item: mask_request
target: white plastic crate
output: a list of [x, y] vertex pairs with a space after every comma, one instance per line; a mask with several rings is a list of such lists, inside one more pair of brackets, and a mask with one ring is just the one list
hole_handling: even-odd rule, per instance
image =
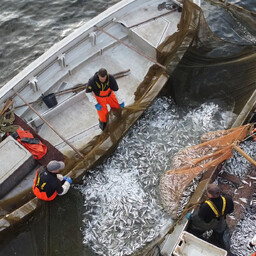
[[183, 231], [180, 236], [179, 240], [172, 254], [174, 256], [225, 256], [227, 255], [227, 251], [222, 249], [207, 242], [185, 231]]

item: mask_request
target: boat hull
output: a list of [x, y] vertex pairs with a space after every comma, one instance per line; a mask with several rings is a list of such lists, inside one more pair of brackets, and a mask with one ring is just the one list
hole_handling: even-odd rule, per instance
[[[106, 158], [115, 148], [119, 141], [150, 105], [168, 81], [169, 75], [185, 52], [190, 40], [179, 40], [175, 47], [168, 50], [173, 51], [173, 67], [167, 71], [163, 57], [161, 65], [158, 61], [159, 48], [164, 49], [163, 45], [168, 37], [179, 35], [178, 29], [181, 13], [177, 6], [170, 10], [157, 8], [161, 1], [124, 0], [104, 12], [87, 23], [62, 41], [55, 45], [0, 89], [0, 103], [2, 104], [11, 96], [15, 103], [15, 114], [23, 119], [39, 136], [47, 141], [65, 155], [67, 164], [66, 174], [72, 177], [74, 182], [79, 182], [86, 171]], [[129, 70], [129, 73], [117, 78], [120, 93], [125, 96], [125, 108], [115, 112], [111, 110], [107, 127], [102, 134], [98, 126], [98, 117], [94, 106], [89, 101], [84, 90], [84, 86], [92, 75], [101, 67], [105, 67], [110, 74], [119, 73]], [[40, 201], [33, 197], [31, 188], [36, 168], [20, 184], [21, 190], [15, 189], [1, 201], [2, 215], [0, 222], [0, 231], [2, 235], [16, 224], [28, 218], [40, 205]], [[48, 95], [52, 93], [56, 94], [57, 105], [50, 108], [43, 102], [42, 95]], [[20, 200], [19, 208], [10, 207], [15, 200]], [[82, 85], [83, 90], [73, 91], [76, 87]]]

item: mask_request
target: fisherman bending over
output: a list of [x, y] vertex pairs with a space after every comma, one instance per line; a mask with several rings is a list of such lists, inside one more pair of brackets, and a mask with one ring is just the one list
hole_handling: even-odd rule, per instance
[[226, 215], [232, 213], [234, 209], [233, 201], [230, 197], [226, 196], [221, 196], [221, 192], [219, 187], [215, 184], [208, 184], [206, 192], [209, 199], [200, 205], [199, 210], [198, 207], [189, 219], [190, 221], [188, 231], [196, 235], [196, 236], [200, 236], [206, 231], [214, 230], [212, 236], [215, 240], [221, 247], [225, 248], [225, 246], [223, 238], [224, 232], [227, 234], [228, 228], [226, 222]]
[[33, 189], [35, 196], [42, 200], [49, 201], [53, 200], [57, 195], [63, 195], [67, 193], [70, 187], [71, 182], [72, 184], [72, 179], [69, 177], [63, 177], [59, 172], [63, 169], [65, 168], [65, 163], [61, 161], [58, 161], [54, 160], [49, 162], [47, 166], [42, 166], [37, 170], [36, 175], [34, 180]]
[[92, 102], [97, 110], [99, 118], [99, 127], [103, 130], [105, 129], [107, 122], [107, 117], [108, 113], [107, 104], [113, 109], [117, 109], [124, 106], [124, 102], [118, 92], [118, 86], [116, 81], [113, 75], [107, 73], [106, 69], [102, 68], [94, 74], [94, 76], [89, 79], [88, 84], [86, 89], [86, 93], [88, 97], [90, 102]]

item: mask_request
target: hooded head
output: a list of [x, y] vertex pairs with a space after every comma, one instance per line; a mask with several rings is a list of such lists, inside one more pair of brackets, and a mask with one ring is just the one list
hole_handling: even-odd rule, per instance
[[47, 166], [47, 170], [50, 172], [53, 172], [64, 169], [65, 167], [65, 163], [61, 161], [52, 160], [54, 161], [50, 161]]
[[211, 183], [213, 184], [209, 184], [207, 187], [207, 192], [212, 198], [216, 198], [219, 197], [221, 192], [219, 186], [217, 184]]

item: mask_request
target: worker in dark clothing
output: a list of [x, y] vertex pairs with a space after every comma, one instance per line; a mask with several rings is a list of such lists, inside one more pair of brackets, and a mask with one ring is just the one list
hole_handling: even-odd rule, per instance
[[120, 95], [118, 91], [119, 88], [115, 79], [112, 75], [107, 73], [106, 69], [102, 68], [94, 74], [94, 76], [89, 79], [88, 84], [86, 88], [86, 94], [88, 97], [90, 102], [92, 102], [97, 110], [99, 118], [99, 127], [103, 130], [105, 129], [108, 119], [107, 114], [108, 116], [108, 110], [107, 105], [114, 109], [117, 109], [124, 106], [124, 102]]
[[215, 184], [208, 184], [206, 192], [209, 199], [200, 205], [199, 209], [197, 208], [194, 212], [189, 219], [188, 231], [196, 235], [196, 236], [200, 236], [206, 231], [214, 230], [213, 231], [212, 237], [214, 237], [219, 245], [224, 248], [225, 246], [224, 242], [223, 237], [225, 230], [227, 234], [228, 229], [225, 218], [227, 214], [233, 213], [234, 207], [233, 200], [227, 196], [221, 196], [221, 192], [219, 187]]
[[47, 166], [43, 166], [38, 169], [34, 180], [33, 189], [34, 194], [40, 199], [42, 200], [49, 201], [53, 200], [57, 195], [63, 195], [67, 193], [70, 187], [71, 182], [72, 184], [72, 179], [69, 177], [62, 177], [64, 176], [59, 173], [63, 168], [64, 170], [65, 166], [64, 162], [54, 160], [49, 162]]

